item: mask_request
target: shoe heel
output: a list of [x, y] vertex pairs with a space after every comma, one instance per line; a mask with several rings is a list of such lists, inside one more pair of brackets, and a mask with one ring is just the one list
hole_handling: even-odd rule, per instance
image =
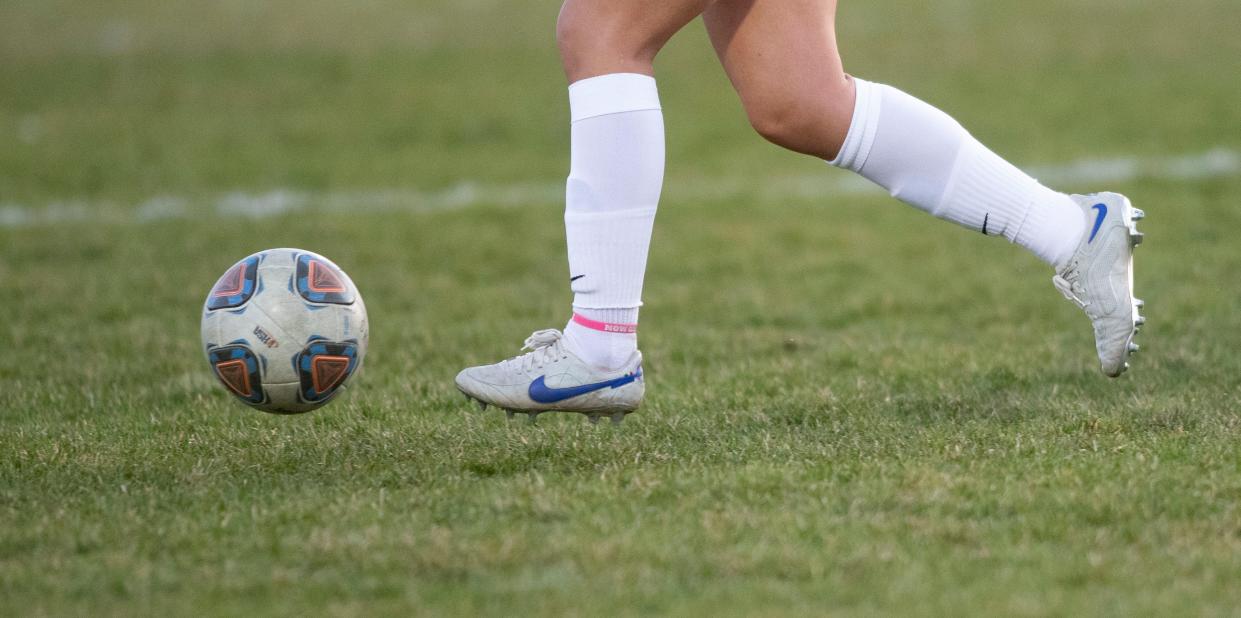
[[1124, 198], [1124, 222], [1128, 231], [1130, 240], [1130, 246], [1135, 247], [1143, 243], [1144, 238], [1144, 234], [1137, 229], [1137, 222], [1144, 219], [1146, 215], [1144, 211], [1140, 209], [1134, 208], [1127, 198]]

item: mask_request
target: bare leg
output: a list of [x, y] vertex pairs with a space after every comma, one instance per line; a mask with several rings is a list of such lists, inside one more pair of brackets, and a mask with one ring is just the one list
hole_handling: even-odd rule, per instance
[[596, 76], [617, 73], [636, 73], [653, 76], [652, 62], [656, 55], [673, 35], [703, 12], [715, 0], [566, 0], [561, 10], [557, 24], [557, 39], [565, 72], [570, 83]]
[[[1132, 224], [1140, 215], [1123, 196], [1112, 194], [1078, 200], [1046, 188], [983, 146], [947, 114], [899, 90], [846, 76], [836, 45], [834, 26], [836, 0], [566, 0], [557, 25], [557, 38], [570, 88], [572, 163], [567, 185], [565, 219], [574, 313], [563, 334], [549, 329], [532, 334], [520, 362], [469, 368], [457, 375], [457, 388], [478, 401], [535, 414], [550, 409], [581, 412], [596, 417], [605, 412], [617, 420], [638, 407], [645, 393], [641, 355], [636, 346], [637, 319], [649, 244], [663, 180], [663, 117], [653, 74], [652, 60], [672, 36], [701, 13], [722, 63], [757, 131], [779, 146], [818, 157], [870, 179], [899, 199], [939, 217], [1020, 244], [1057, 268], [1056, 287], [1085, 309], [1094, 324], [1099, 358], [1107, 376], [1123, 372], [1140, 318], [1132, 291], [1132, 247], [1140, 237]], [[1094, 231], [1085, 239], [1086, 214], [1093, 211]], [[533, 379], [525, 367], [545, 367], [545, 374]], [[1097, 245], [1090, 245], [1099, 229], [1108, 230]], [[547, 385], [544, 377], [555, 374], [557, 384]]]
[[[721, 61], [757, 131], [772, 142], [795, 151], [816, 156], [866, 177], [910, 205], [987, 235], [1001, 236], [1031, 251], [1058, 271], [1056, 287], [1085, 310], [1093, 322], [1100, 365], [1106, 375], [1119, 376], [1135, 346], [1131, 341], [1141, 320], [1132, 293], [1132, 247], [1141, 237], [1132, 223], [1142, 215], [1122, 196], [1111, 194], [1074, 198], [1045, 187], [983, 145], [947, 114], [897, 89], [846, 76], [837, 48], [834, 30], [836, 0], [719, 0], [703, 12], [707, 29]], [[1110, 247], [1100, 251], [1085, 234], [1087, 218], [1095, 229], [1112, 229], [1116, 233], [1100, 242]]]
[[703, 16], [714, 47], [756, 130], [767, 139], [785, 148], [829, 160], [835, 157], [847, 134], [853, 113], [854, 86], [845, 73], [837, 47], [835, 29], [836, 0], [720, 0], [706, 9]]
[[571, 118], [571, 165], [566, 187], [565, 220], [570, 286], [574, 294], [573, 315], [563, 332], [566, 349], [588, 366], [614, 371], [626, 367], [638, 372], [637, 323], [649, 244], [663, 182], [664, 164], [664, 124], [652, 64], [657, 53], [675, 33], [700, 14], [714, 0], [565, 0], [557, 25], [557, 38], [568, 80]]
[[1002, 236], [1025, 247], [1058, 269], [1068, 263], [1085, 228], [1081, 210], [1069, 197], [1045, 187], [985, 147], [948, 114], [895, 88], [846, 76], [837, 48], [834, 30], [836, 0], [721, 0], [707, 8], [703, 16], [714, 46], [758, 133], [780, 146], [824, 159], [861, 175], [888, 190], [895, 197], [933, 215], [989, 235]]
[[616, 422], [639, 407], [645, 392], [641, 354], [637, 348], [637, 323], [649, 243], [662, 187], [665, 157], [663, 116], [652, 68], [654, 57], [675, 33], [700, 14], [714, 0], [566, 0], [557, 23], [557, 39], [568, 81], [571, 119], [571, 165], [566, 187], [565, 220], [570, 286], [574, 294], [572, 316], [562, 333], [553, 329], [535, 332], [525, 343], [530, 352], [511, 362], [468, 368], [457, 375], [456, 386], [474, 400], [534, 416], [546, 410], [582, 412], [595, 420], [606, 413]]

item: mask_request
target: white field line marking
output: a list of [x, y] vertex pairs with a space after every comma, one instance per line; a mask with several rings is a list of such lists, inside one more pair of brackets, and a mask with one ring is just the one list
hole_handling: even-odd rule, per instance
[[[439, 192], [408, 189], [312, 192], [281, 188], [261, 193], [232, 192], [204, 198], [160, 194], [132, 207], [105, 201], [73, 200], [54, 202], [38, 207], [0, 201], [0, 229], [73, 223], [111, 223], [132, 224], [163, 220], [210, 216], [262, 219], [295, 212], [355, 213], [429, 213], [451, 211], [479, 206], [514, 207], [558, 203], [564, 198], [562, 182], [525, 183], [492, 185], [465, 182]], [[1172, 157], [1084, 159], [1060, 165], [1034, 166], [1026, 170], [1048, 185], [1090, 186], [1092, 190], [1102, 190], [1107, 183], [1122, 183], [1144, 178], [1180, 181], [1192, 181], [1241, 175], [1241, 152], [1223, 147], [1195, 154]], [[683, 178], [667, 183], [665, 195], [669, 201], [703, 202], [750, 196], [763, 200], [824, 199], [834, 196], [878, 193], [882, 190], [857, 176], [826, 171], [822, 173], [766, 177], [761, 182], [749, 177]]]

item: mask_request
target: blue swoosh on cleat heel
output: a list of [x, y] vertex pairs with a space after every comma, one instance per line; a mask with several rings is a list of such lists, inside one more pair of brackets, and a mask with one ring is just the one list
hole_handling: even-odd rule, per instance
[[633, 373], [611, 380], [596, 383], [564, 388], [552, 388], [545, 385], [545, 376], [541, 376], [532, 382], [529, 387], [528, 392], [530, 399], [538, 403], [551, 404], [606, 388], [617, 388], [632, 383], [642, 376], [641, 368]]
[[1096, 218], [1091, 234], [1088, 240], [1088, 244], [1092, 243], [1103, 222], [1107, 215], [1108, 210], [1106, 204], [1100, 203], [1093, 206], [1091, 208], [1097, 211]]

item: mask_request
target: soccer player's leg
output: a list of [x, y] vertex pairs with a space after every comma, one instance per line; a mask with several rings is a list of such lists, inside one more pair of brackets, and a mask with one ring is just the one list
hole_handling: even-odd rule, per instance
[[569, 86], [571, 118], [571, 168], [567, 183], [565, 219], [571, 289], [574, 293], [572, 315], [563, 333], [557, 330], [538, 331], [526, 340], [526, 354], [495, 364], [465, 369], [455, 378], [458, 389], [478, 402], [533, 415], [551, 410], [585, 413], [595, 420], [607, 414], [616, 422], [637, 408], [645, 393], [641, 355], [637, 348], [637, 323], [651, 232], [662, 187], [664, 167], [664, 133], [663, 118], [652, 67], [654, 57], [672, 35], [701, 13], [711, 0], [567, 0], [557, 23], [557, 37]]
[[1143, 320], [1132, 292], [1132, 250], [1140, 238], [1134, 222], [1142, 216], [1122, 195], [1070, 196], [1047, 188], [985, 147], [949, 115], [895, 88], [849, 77], [844, 71], [834, 36], [836, 0], [721, 0], [705, 10], [704, 19], [717, 52], [756, 130], [769, 140], [788, 149], [818, 157], [859, 174], [888, 190], [894, 197], [937, 216], [990, 236], [1001, 236], [1031, 251], [1056, 270], [1055, 286], [1086, 311], [1094, 327], [1098, 354], [1103, 373], [1115, 377], [1125, 370], [1129, 355], [1138, 348], [1131, 342]]

